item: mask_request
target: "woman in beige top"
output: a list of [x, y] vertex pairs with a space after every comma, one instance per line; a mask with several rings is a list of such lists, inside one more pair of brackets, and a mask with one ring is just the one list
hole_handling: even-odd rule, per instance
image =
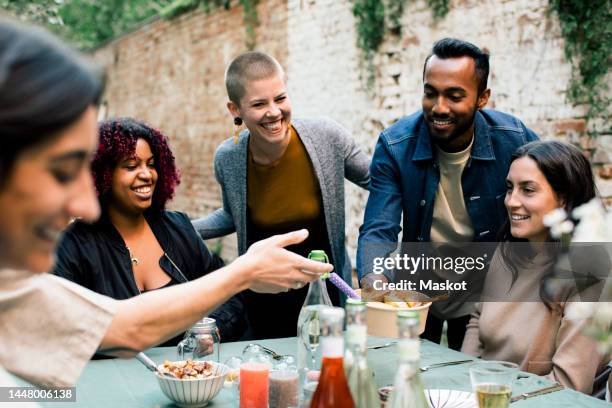
[[596, 191], [590, 164], [576, 147], [555, 141], [530, 143], [518, 149], [514, 155], [507, 178], [507, 191], [505, 201], [509, 220], [502, 229], [502, 244], [493, 256], [483, 292], [483, 302], [479, 303], [469, 323], [462, 348], [463, 352], [489, 360], [502, 360], [518, 363], [521, 370], [550, 377], [566, 386], [590, 394], [596, 372], [606, 363], [604, 356], [598, 355], [595, 341], [582, 333], [584, 322], [569, 320], [565, 312], [568, 305], [574, 298], [548, 292], [546, 282], [551, 275], [555, 264], [554, 247], [548, 229], [543, 222], [544, 216], [557, 208], [564, 208], [567, 213], [595, 197]]
[[100, 212], [89, 168], [91, 157], [97, 146], [97, 104], [103, 89], [101, 73], [73, 52], [44, 32], [0, 18], [0, 220], [0, 367], [33, 383], [45, 385], [74, 385], [85, 364], [97, 349], [117, 356], [126, 357], [164, 341], [183, 331], [234, 294], [247, 288], [266, 293], [276, 293], [309, 282], [319, 274], [331, 270], [332, 266], [309, 260], [285, 250], [284, 246], [300, 242], [308, 236], [304, 229], [258, 242], [232, 264], [193, 281], [120, 301], [96, 294], [71, 282], [45, 273], [52, 267], [56, 242], [72, 218], [94, 221]]

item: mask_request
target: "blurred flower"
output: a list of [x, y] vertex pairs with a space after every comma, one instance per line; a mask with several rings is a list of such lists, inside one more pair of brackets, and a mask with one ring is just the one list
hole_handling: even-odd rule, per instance
[[557, 239], [561, 239], [565, 236], [570, 236], [574, 228], [574, 224], [569, 220], [565, 220], [563, 222], [555, 224], [550, 227], [550, 232], [552, 237]]
[[565, 313], [567, 318], [571, 320], [585, 320], [590, 318], [594, 315], [596, 303], [590, 302], [576, 302], [570, 304], [567, 308]]
[[572, 239], [573, 242], [612, 242], [612, 213], [606, 211], [599, 199], [595, 198], [589, 202], [575, 209], [572, 213], [573, 217], [580, 220], [575, 229]]
[[609, 325], [612, 320], [612, 303], [608, 302], [602, 302], [596, 305], [598, 306], [592, 316], [594, 323], [601, 325]]
[[[608, 212], [598, 198], [594, 198], [589, 202], [572, 210], [572, 217], [579, 221], [576, 226], [568, 217], [566, 212], [562, 209], [557, 209], [546, 215], [543, 223], [548, 226], [552, 237], [561, 241], [566, 249], [570, 242], [605, 242], [607, 250], [611, 253], [612, 233], [612, 212]], [[568, 305], [565, 312], [568, 319], [576, 321], [586, 321], [587, 325], [584, 331], [598, 342], [598, 349], [601, 354], [612, 353], [612, 302], [575, 302]], [[602, 299], [612, 299], [612, 283], [608, 274], [608, 281]]]
[[558, 208], [545, 215], [543, 222], [547, 227], [552, 227], [560, 224], [567, 219], [567, 215], [566, 211], [562, 208]]

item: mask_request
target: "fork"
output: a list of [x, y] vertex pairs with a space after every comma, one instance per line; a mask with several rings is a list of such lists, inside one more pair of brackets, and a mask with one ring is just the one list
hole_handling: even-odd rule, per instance
[[546, 387], [536, 390], [524, 393], [517, 396], [511, 398], [510, 402], [512, 403], [529, 398], [546, 394], [566, 389], [564, 386], [558, 383], [556, 383], [551, 386]]
[[420, 368], [420, 372], [425, 372], [431, 369], [436, 368], [461, 364], [470, 363], [474, 361], [474, 360], [469, 359], [471, 360], [462, 360], [446, 362], [438, 363], [425, 366]]
[[376, 345], [372, 345], [367, 347], [368, 350], [382, 349], [383, 348], [389, 347], [396, 344], [398, 342], [396, 341], [392, 341], [387, 343]]

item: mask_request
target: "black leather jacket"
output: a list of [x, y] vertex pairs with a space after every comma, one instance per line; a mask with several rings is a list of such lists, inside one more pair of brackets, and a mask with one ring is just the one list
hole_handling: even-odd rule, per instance
[[[130, 255], [122, 238], [105, 213], [97, 222], [91, 225], [77, 220], [66, 230], [57, 250], [57, 260], [53, 273], [79, 284], [93, 291], [117, 299], [126, 299], [140, 294], [133, 275]], [[148, 223], [165, 254], [159, 260], [160, 267], [172, 278], [173, 283], [182, 283], [196, 279], [224, 265], [220, 257], [210, 252], [194, 229], [186, 214], [172, 211], [164, 211], [160, 214], [145, 214]], [[245, 329], [245, 324], [241, 302], [235, 296], [209, 315], [216, 319], [223, 341], [237, 340]]]

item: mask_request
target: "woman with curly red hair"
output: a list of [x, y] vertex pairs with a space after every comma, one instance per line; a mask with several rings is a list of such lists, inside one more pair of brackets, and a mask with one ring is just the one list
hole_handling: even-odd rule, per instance
[[[162, 133], [132, 118], [121, 118], [104, 121], [99, 126], [99, 146], [92, 163], [92, 171], [102, 213], [100, 219], [93, 224], [77, 221], [70, 226], [60, 243], [57, 254], [57, 262], [54, 273], [99, 293], [118, 299], [125, 299], [153, 290], [192, 280], [223, 266], [222, 260], [208, 250], [193, 228], [186, 214], [164, 209], [168, 200], [172, 198], [180, 179], [167, 139]], [[242, 331], [243, 327], [234, 327], [242, 321], [234, 317], [238, 315], [235, 300], [231, 299], [211, 316], [217, 319], [223, 339], [233, 339], [232, 333]], [[181, 336], [168, 341], [166, 345], [176, 344]]]

